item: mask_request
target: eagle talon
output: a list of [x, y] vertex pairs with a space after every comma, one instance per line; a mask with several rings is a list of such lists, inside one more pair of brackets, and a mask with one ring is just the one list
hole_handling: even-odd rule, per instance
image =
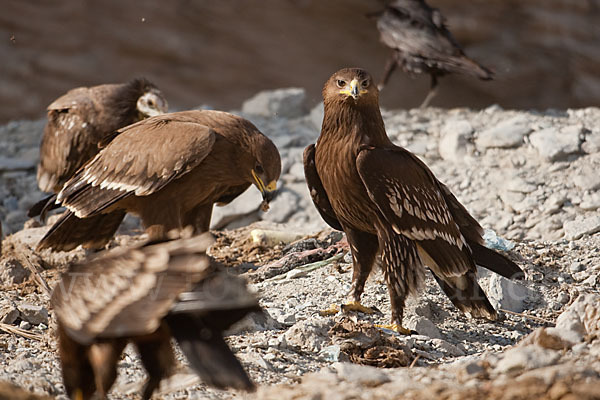
[[361, 312], [367, 314], [373, 314], [375, 311], [371, 308], [364, 306], [357, 301], [354, 301], [344, 305], [343, 304], [341, 308], [343, 312], [354, 311]]
[[337, 304], [332, 304], [329, 309], [319, 311], [319, 315], [324, 316], [335, 315], [341, 311], [347, 313], [345, 312], [355, 311], [367, 314], [371, 314], [376, 313], [374, 309], [364, 306], [357, 301], [353, 301], [346, 304], [341, 305]]
[[375, 327], [391, 330], [400, 334], [404, 335], [409, 336], [413, 334], [417, 334], [416, 332], [407, 328], [402, 327], [401, 325], [395, 324], [390, 324], [386, 325], [382, 324], [375, 324]]
[[331, 304], [329, 309], [324, 310], [320, 310], [319, 313], [320, 316], [327, 316], [334, 315], [340, 312], [341, 308], [339, 304], [334, 304], [336, 303], [332, 304]]

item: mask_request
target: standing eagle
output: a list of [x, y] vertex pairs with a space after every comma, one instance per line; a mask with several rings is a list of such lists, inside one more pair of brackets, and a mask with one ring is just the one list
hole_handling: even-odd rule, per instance
[[380, 40], [387, 46], [391, 48], [393, 52], [386, 66], [383, 79], [379, 86], [380, 91], [385, 85], [398, 65], [406, 72], [419, 74], [426, 73], [430, 75], [431, 81], [430, 90], [421, 107], [427, 106], [435, 94], [437, 83], [437, 78], [449, 73], [460, 73], [476, 77], [483, 80], [489, 80], [493, 78], [492, 72], [466, 56], [463, 50], [447, 28], [443, 17], [438, 9], [432, 8], [422, 0], [393, 0], [382, 12], [378, 14], [377, 27], [380, 32]]
[[220, 388], [253, 389], [253, 384], [223, 338], [222, 332], [250, 312], [261, 311], [256, 299], [247, 291], [244, 281], [227, 273], [212, 262], [205, 253], [213, 240], [209, 233], [200, 236], [134, 248], [120, 248], [82, 263], [71, 266], [54, 289], [51, 300], [58, 323], [59, 353], [62, 366], [63, 379], [67, 393], [73, 399], [91, 399], [95, 392], [103, 399], [117, 377], [117, 363], [127, 343], [134, 343], [149, 377], [143, 392], [143, 399], [149, 399], [161, 380], [173, 373], [176, 363], [170, 337], [174, 337], [193, 369], [208, 384]]
[[386, 134], [378, 103], [378, 90], [367, 71], [356, 68], [348, 68], [336, 72], [326, 83], [323, 90], [324, 106], [324, 118], [321, 133], [316, 144], [308, 146], [304, 152], [305, 177], [314, 203], [325, 221], [331, 226], [346, 233], [353, 259], [353, 302], [347, 307], [365, 311], [359, 302], [367, 278], [379, 254], [391, 301], [392, 322], [399, 331], [406, 332], [401, 326], [405, 299], [409, 292], [415, 293], [427, 265], [441, 287], [458, 309], [475, 317], [496, 319], [497, 315], [476, 280], [476, 263], [509, 278], [523, 271], [504, 256], [484, 247], [483, 229], [442, 183], [438, 181], [428, 167], [409, 151], [392, 143]]
[[273, 197], [281, 170], [280, 155], [275, 145], [250, 122], [238, 116], [219, 111], [195, 110], [160, 115], [146, 119], [118, 130], [108, 144], [67, 182], [57, 196], [57, 201], [69, 210], [55, 223], [39, 243], [38, 249], [70, 250], [81, 244], [89, 248], [100, 248], [110, 240], [127, 212], [138, 215], [151, 239], [161, 239], [170, 230], [192, 226], [199, 232], [208, 231], [214, 203], [224, 204], [230, 202], [254, 183], [263, 195], [263, 210]]
[[[42, 191], [58, 193], [66, 181], [71, 178], [78, 169], [99, 152], [99, 143], [119, 129], [145, 118], [167, 112], [168, 107], [167, 102], [160, 91], [151, 83], [145, 79], [139, 78], [124, 84], [107, 84], [91, 87], [83, 87], [72, 89], [49, 105], [47, 115], [48, 121], [44, 129], [41, 145], [37, 176], [38, 186]], [[39, 215], [47, 204], [50, 208], [55, 196], [50, 196], [33, 206], [29, 213], [31, 217]]]

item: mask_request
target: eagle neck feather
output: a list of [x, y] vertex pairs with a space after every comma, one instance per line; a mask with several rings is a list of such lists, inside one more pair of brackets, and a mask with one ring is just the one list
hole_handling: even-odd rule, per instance
[[324, 105], [324, 118], [320, 137], [318, 141], [327, 140], [331, 140], [345, 143], [349, 142], [356, 146], [364, 145], [385, 146], [390, 145], [391, 142], [386, 134], [383, 120], [377, 104], [368, 103], [360, 105], [351, 104], [347, 101], [326, 101]]

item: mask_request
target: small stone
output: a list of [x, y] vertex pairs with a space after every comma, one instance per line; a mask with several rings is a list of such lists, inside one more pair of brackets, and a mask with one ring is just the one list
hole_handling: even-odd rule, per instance
[[580, 208], [587, 211], [594, 211], [598, 209], [600, 209], [600, 192], [594, 191], [596, 192], [594, 192], [590, 194], [586, 193], [583, 197], [581, 203], [580, 201], [579, 208]]
[[512, 348], [505, 352], [504, 356], [497, 364], [495, 368], [496, 372], [501, 373], [517, 373], [524, 371], [552, 365], [560, 358], [560, 353], [554, 350], [546, 349], [536, 345], [527, 345]]
[[388, 375], [380, 369], [375, 367], [348, 363], [335, 363], [331, 366], [337, 371], [338, 376], [345, 381], [370, 387], [375, 387], [391, 381]]
[[439, 330], [433, 322], [427, 318], [420, 316], [412, 316], [406, 320], [406, 328], [416, 331], [419, 335], [423, 335], [432, 338], [442, 338], [441, 334]]
[[585, 266], [580, 262], [573, 262], [570, 266], [569, 268], [572, 274], [573, 273], [580, 272], [585, 270]]
[[592, 166], [588, 165], [577, 169], [572, 175], [572, 180], [575, 185], [576, 186], [585, 191], [595, 191], [600, 188], [600, 174], [598, 174], [598, 170]]
[[583, 283], [582, 284], [593, 288], [594, 287], [597, 285], [598, 280], [596, 275], [591, 275], [581, 282]]
[[489, 290], [487, 291], [490, 301], [496, 309], [500, 308], [515, 312], [523, 312], [525, 305], [525, 300], [532, 298], [533, 294], [529, 289], [522, 285], [496, 274], [492, 274], [489, 283]]
[[260, 92], [243, 103], [242, 110], [243, 113], [265, 116], [265, 117], [296, 118], [302, 116], [308, 113], [308, 109], [306, 105], [306, 94], [304, 89], [300, 88], [289, 88], [285, 89], [279, 89]]
[[27, 303], [23, 303], [17, 306], [20, 311], [22, 319], [34, 325], [37, 325], [41, 323], [48, 324], [48, 313], [47, 309], [41, 306]]
[[559, 330], [570, 330], [575, 332], [580, 336], [582, 341], [585, 335], [591, 334], [600, 331], [600, 294], [581, 294], [556, 320], [556, 328]]
[[2, 302], [0, 305], [0, 323], [8, 324], [12, 324], [16, 321], [20, 314], [18, 309], [10, 302]]
[[297, 322], [285, 332], [285, 339], [287, 344], [291, 347], [301, 348], [306, 350], [319, 352], [329, 340], [328, 330], [331, 327], [332, 321], [328, 319], [317, 319], [315, 320], [305, 320]]
[[27, 321], [24, 320], [20, 323], [19, 327], [20, 329], [29, 330], [31, 327], [31, 323]]
[[452, 161], [462, 161], [467, 156], [473, 155], [474, 147], [470, 141], [473, 133], [473, 129], [470, 123], [465, 120], [449, 120], [442, 128], [440, 133], [441, 137], [439, 145], [439, 153], [442, 159]]
[[22, 264], [16, 259], [12, 258], [6, 258], [0, 261], [0, 283], [4, 285], [19, 284], [29, 277], [30, 271], [24, 268]]
[[587, 217], [580, 217], [575, 220], [567, 221], [564, 222], [563, 227], [565, 234], [565, 238], [568, 240], [574, 240], [578, 239], [587, 234], [593, 234], [600, 231], [600, 215], [594, 215]]
[[456, 346], [442, 339], [432, 339], [432, 342], [435, 346], [451, 356], [456, 357], [464, 356], [465, 354], [466, 353]]
[[570, 296], [566, 293], [560, 293], [557, 298], [557, 301], [563, 304], [567, 304], [570, 300]]
[[485, 130], [479, 134], [476, 140], [476, 145], [478, 149], [483, 150], [490, 148], [512, 148], [520, 146], [524, 141], [524, 137], [531, 131], [528, 118], [524, 115], [517, 115], [518, 116], [505, 120], [490, 128]]
[[532, 145], [544, 159], [551, 162], [565, 160], [568, 155], [579, 153], [582, 140], [582, 126], [574, 125], [563, 128], [559, 130], [553, 127], [540, 130], [533, 133], [529, 136], [530, 141]]

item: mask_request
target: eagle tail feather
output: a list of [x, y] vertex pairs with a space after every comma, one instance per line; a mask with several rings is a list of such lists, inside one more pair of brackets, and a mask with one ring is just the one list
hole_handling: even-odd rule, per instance
[[[213, 319], [209, 316], [200, 316], [187, 313], [168, 314], [166, 320], [173, 336], [177, 341], [181, 349], [193, 368], [206, 383], [220, 389], [231, 388], [241, 389], [249, 391], [254, 390], [254, 386], [244, 369], [223, 338], [220, 323], [213, 323]], [[225, 310], [221, 310], [217, 312], [211, 312], [211, 316], [216, 317], [221, 314], [230, 312]]]
[[69, 211], [65, 212], [61, 217], [50, 229], [40, 241], [37, 247], [38, 252], [46, 248], [51, 248], [55, 251], [68, 251], [74, 249], [80, 244], [87, 248], [97, 249], [102, 247], [109, 241], [116, 231], [126, 214], [122, 209], [108, 214], [100, 214], [85, 218], [78, 218], [73, 212]]
[[60, 205], [55, 203], [57, 195], [53, 194], [42, 199], [33, 205], [28, 211], [27, 216], [33, 218], [39, 216], [41, 221], [45, 221], [47, 213], [52, 210], [56, 209], [60, 207]]
[[473, 258], [476, 264], [492, 271], [509, 279], [522, 279], [525, 277], [523, 271], [513, 262], [505, 256], [478, 243], [472, 242], [468, 242], [472, 252]]
[[466, 285], [465, 289], [461, 289], [457, 286], [441, 278], [434, 274], [433, 275], [437, 282], [444, 292], [456, 307], [464, 313], [469, 314], [475, 318], [485, 318], [489, 320], [496, 320], [498, 314], [477, 282], [473, 273], [468, 273], [456, 279], [466, 280]]

